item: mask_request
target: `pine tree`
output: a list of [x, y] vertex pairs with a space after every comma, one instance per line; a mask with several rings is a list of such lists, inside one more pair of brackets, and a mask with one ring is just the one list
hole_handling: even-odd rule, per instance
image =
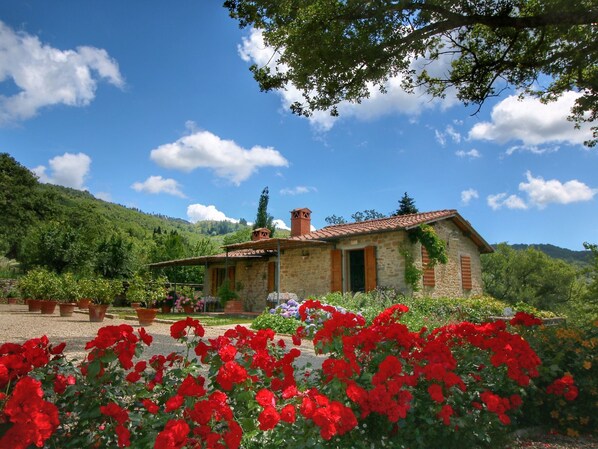
[[419, 211], [415, 205], [414, 199], [408, 196], [407, 192], [405, 192], [403, 197], [399, 201], [399, 207], [397, 211], [392, 215], [405, 215], [418, 213]]
[[275, 232], [275, 226], [273, 223], [273, 217], [269, 215], [267, 210], [269, 199], [269, 193], [267, 185], [261, 193], [257, 211], [256, 219], [253, 226], [253, 229], [266, 228], [270, 230], [270, 236], [273, 237]]

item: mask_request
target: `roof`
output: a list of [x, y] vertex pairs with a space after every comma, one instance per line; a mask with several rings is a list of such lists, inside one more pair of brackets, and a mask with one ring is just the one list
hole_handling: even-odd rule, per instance
[[359, 235], [400, 230], [407, 230], [412, 229], [422, 224], [430, 224], [442, 220], [448, 219], [452, 220], [455, 224], [467, 237], [471, 238], [478, 247], [481, 253], [492, 253], [493, 249], [473, 228], [470, 223], [466, 220], [454, 209], [395, 216], [379, 219], [350, 223], [328, 226], [318, 230], [300, 236], [292, 237], [289, 239], [304, 241], [334, 241], [342, 238]]
[[312, 232], [298, 236], [287, 238], [273, 238], [233, 244], [224, 247], [229, 251], [218, 255], [206, 256], [161, 262], [150, 264], [152, 268], [171, 266], [200, 265], [212, 262], [222, 262], [227, 258], [238, 260], [264, 257], [276, 254], [278, 250], [317, 245], [333, 242], [345, 237], [400, 230], [410, 230], [422, 224], [430, 224], [441, 220], [450, 219], [461, 230], [463, 234], [474, 242], [481, 253], [490, 253], [495, 251], [455, 209], [395, 216], [379, 219], [328, 226]]
[[327, 244], [327, 241], [315, 240], [304, 240], [292, 237], [290, 238], [273, 238], [251, 241], [224, 246], [229, 250], [252, 249], [257, 250], [272, 251], [277, 252], [279, 248], [280, 250], [325, 244]]
[[193, 257], [189, 258], [165, 261], [149, 264], [149, 268], [157, 268], [175, 266], [183, 266], [204, 265], [208, 263], [219, 262], [225, 261], [227, 257], [234, 260], [244, 260], [260, 258], [270, 255], [270, 253], [263, 250], [245, 249], [243, 250], [231, 251], [227, 253], [223, 253], [214, 255]]

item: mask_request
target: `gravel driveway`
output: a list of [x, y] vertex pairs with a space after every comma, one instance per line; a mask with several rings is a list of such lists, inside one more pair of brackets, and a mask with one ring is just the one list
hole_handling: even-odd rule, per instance
[[[85, 354], [84, 345], [95, 337], [99, 328], [108, 325], [128, 324], [136, 328], [140, 327], [136, 320], [110, 319], [106, 318], [103, 323], [91, 323], [86, 313], [76, 313], [71, 317], [59, 317], [58, 309], [53, 315], [43, 315], [39, 312], [28, 312], [27, 305], [14, 305], [0, 304], [0, 344], [7, 342], [21, 343], [29, 339], [46, 335], [53, 344], [67, 343], [65, 353], [72, 358], [82, 359]], [[144, 358], [148, 358], [155, 354], [167, 354], [176, 350], [182, 351], [186, 348], [174, 340], [170, 335], [170, 323], [155, 323], [145, 329], [154, 339], [152, 345], [144, 351]], [[311, 363], [316, 366], [321, 365], [322, 358], [315, 355], [310, 341], [305, 340], [299, 348], [303, 354], [298, 360], [299, 364]], [[205, 339], [218, 337], [235, 325], [228, 326], [205, 326]], [[288, 347], [292, 347], [291, 337], [281, 337], [287, 342]]]

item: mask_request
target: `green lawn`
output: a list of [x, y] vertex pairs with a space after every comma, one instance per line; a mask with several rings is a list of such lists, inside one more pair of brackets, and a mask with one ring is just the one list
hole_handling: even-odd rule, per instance
[[[166, 320], [177, 321], [183, 319], [188, 316], [198, 319], [202, 325], [207, 326], [237, 325], [235, 324], [249, 325], [254, 319], [250, 317], [234, 317], [218, 315], [194, 314], [176, 313], [166, 314], [158, 313], [156, 318]], [[120, 318], [127, 316], [136, 316], [135, 310], [129, 307], [109, 307], [108, 312], [116, 315]]]

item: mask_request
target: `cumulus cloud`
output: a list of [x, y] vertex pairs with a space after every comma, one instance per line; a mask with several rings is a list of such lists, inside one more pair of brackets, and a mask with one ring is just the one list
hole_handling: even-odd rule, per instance
[[509, 141], [521, 141], [523, 146], [514, 147], [506, 154], [511, 154], [515, 151], [523, 149], [537, 153], [547, 151], [536, 148], [540, 145], [560, 143], [575, 145], [581, 145], [592, 136], [590, 124], [584, 123], [579, 130], [575, 129], [573, 123], [566, 120], [575, 101], [582, 94], [574, 92], [567, 92], [556, 101], [544, 104], [537, 99], [529, 97], [519, 100], [518, 96], [509, 96], [494, 106], [491, 115], [491, 121], [478, 123], [469, 131], [469, 139], [495, 141], [499, 143], [505, 143]]
[[444, 131], [435, 130], [435, 136], [440, 145], [444, 147], [447, 142], [448, 137], [455, 143], [460, 143], [462, 138], [461, 134], [457, 131], [449, 124]]
[[516, 195], [507, 195], [507, 193], [498, 193], [500, 194], [490, 195], [487, 198], [487, 203], [493, 210], [497, 210], [503, 207], [510, 209], [527, 209], [527, 205], [525, 203], [521, 198]]
[[590, 187], [584, 183], [577, 180], [571, 180], [564, 183], [556, 179], [546, 180], [539, 176], [535, 178], [529, 170], [525, 174], [527, 182], [521, 182], [517, 188], [526, 195], [526, 201], [516, 195], [510, 195], [503, 193], [487, 196], [487, 203], [494, 211], [504, 207], [511, 209], [526, 209], [533, 206], [543, 210], [550, 203], [561, 204], [568, 204], [576, 202], [591, 201], [598, 192], [598, 189]]
[[224, 212], [220, 211], [213, 205], [192, 204], [187, 207], [187, 215], [190, 221], [193, 223], [200, 221], [210, 220], [215, 221], [229, 221], [237, 224], [239, 220], [227, 217]]
[[28, 119], [36, 115], [39, 109], [48, 106], [60, 104], [71, 106], [86, 106], [94, 99], [98, 83], [101, 79], [118, 87], [124, 87], [124, 81], [119, 71], [118, 64], [105, 50], [87, 46], [78, 47], [74, 50], [60, 50], [43, 43], [36, 37], [23, 32], [16, 32], [0, 21], [0, 83], [12, 80], [19, 91], [9, 96], [0, 95], [0, 124]]
[[64, 155], [55, 157], [49, 160], [49, 174], [47, 167], [42, 165], [36, 167], [31, 170], [38, 176], [40, 182], [54, 184], [81, 190], [85, 190], [84, 183], [89, 171], [91, 163], [91, 158], [87, 155], [83, 153], [71, 154], [73, 153], [65, 153]]
[[473, 149], [469, 151], [460, 150], [455, 152], [455, 154], [459, 157], [468, 157], [471, 159], [480, 158], [481, 156], [480, 152], [476, 149]]
[[529, 203], [541, 208], [546, 207], [549, 203], [566, 204], [577, 202], [590, 201], [598, 193], [598, 189], [592, 188], [577, 180], [571, 180], [563, 183], [555, 179], [546, 181], [541, 177], [533, 177], [530, 171], [526, 171], [526, 176], [527, 182], [521, 182], [519, 185], [519, 190], [524, 192], [528, 195]]
[[[385, 94], [372, 85], [369, 86], [370, 96], [358, 104], [343, 101], [338, 106], [340, 117], [353, 117], [363, 120], [370, 120], [389, 114], [400, 113], [417, 117], [424, 109], [447, 108], [458, 102], [453, 91], [449, 91], [444, 99], [434, 98], [426, 94], [418, 87], [412, 95], [406, 92], [401, 88], [402, 77], [391, 77], [385, 85]], [[238, 48], [239, 55], [244, 61], [254, 63], [259, 66], [269, 66], [274, 68], [278, 59], [278, 53], [272, 48], [267, 46], [264, 42], [261, 31], [252, 29], [248, 37], [243, 38]], [[332, 128], [339, 117], [332, 117], [327, 111], [317, 111], [308, 118], [313, 128], [322, 133]], [[303, 98], [300, 91], [291, 85], [287, 85], [286, 89], [277, 91], [280, 96], [284, 108], [288, 110], [291, 104], [297, 101], [302, 102]], [[450, 64], [450, 58], [444, 57], [439, 61], [425, 66], [426, 70], [433, 75], [443, 73]], [[423, 62], [415, 60], [412, 63], [412, 68], [417, 71], [424, 69]], [[285, 72], [285, 67], [279, 67], [281, 71]]]
[[162, 167], [189, 172], [197, 168], [208, 168], [214, 171], [217, 176], [228, 180], [237, 185], [246, 180], [261, 167], [273, 166], [278, 167], [288, 167], [288, 162], [278, 151], [271, 147], [254, 146], [250, 149], [243, 148], [231, 140], [225, 140], [207, 131], [196, 131], [174, 142], [162, 145], [151, 151], [151, 159]]
[[175, 180], [170, 178], [166, 179], [161, 176], [151, 176], [142, 182], [136, 182], [131, 186], [135, 191], [153, 194], [165, 193], [183, 198], [187, 198], [181, 190], [179, 183]]
[[283, 219], [277, 219], [273, 220], [273, 223], [276, 227], [276, 229], [285, 230], [291, 231], [289, 230], [292, 229], [288, 226], [286, 224]]
[[283, 195], [297, 195], [304, 194], [312, 192], [317, 192], [317, 189], [315, 187], [303, 186], [295, 186], [297, 187], [289, 188], [284, 188], [280, 190], [280, 194]]
[[94, 194], [95, 198], [108, 202], [112, 202], [112, 197], [110, 193], [106, 192], [97, 192]]
[[479, 194], [478, 193], [475, 189], [471, 188], [470, 189], [462, 191], [461, 194], [461, 200], [464, 205], [468, 205], [471, 201], [471, 200], [479, 198]]

